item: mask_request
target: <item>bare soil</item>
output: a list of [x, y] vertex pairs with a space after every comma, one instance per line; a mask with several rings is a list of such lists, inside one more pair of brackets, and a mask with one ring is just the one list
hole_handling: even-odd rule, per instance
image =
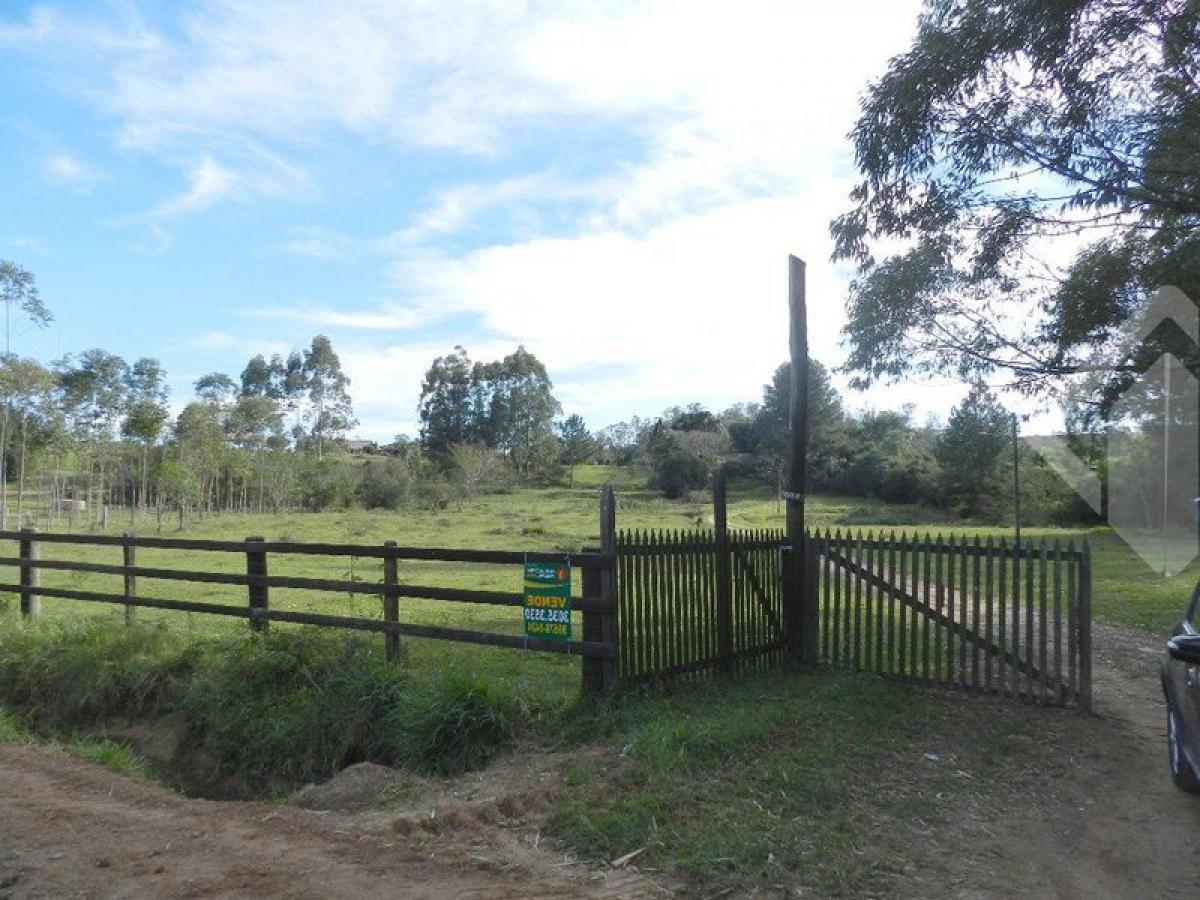
[[[527, 790], [499, 797], [487, 789], [460, 803], [448, 789], [401, 815], [389, 811], [341, 812], [262, 803], [188, 799], [156, 784], [134, 780], [46, 747], [0, 743], [0, 898], [332, 898], [602, 898], [662, 896], [664, 891], [631, 870], [594, 871], [551, 849], [528, 818], [546, 809], [554, 791]], [[370, 792], [360, 788], [394, 782], [396, 773], [378, 766], [344, 772], [333, 785], [306, 793], [308, 805], [362, 809]]]
[[[134, 780], [43, 746], [0, 743], [0, 899], [12, 898], [473, 897], [502, 898], [643, 898], [696, 892], [640, 875], [633, 864], [622, 868], [585, 866], [541, 837], [541, 820], [558, 795], [565, 754], [543, 754], [526, 747], [480, 772], [450, 782], [428, 780], [372, 765], [353, 766], [329, 782], [303, 789], [289, 805], [188, 799], [156, 784]], [[963, 804], [957, 820], [923, 837], [914, 833], [912, 859], [892, 896], [964, 898], [1037, 897], [1087, 900], [1200, 897], [1200, 799], [1175, 791], [1165, 765], [1164, 710], [1157, 675], [1163, 640], [1145, 632], [1095, 625], [1095, 715], [1028, 708], [1028, 714], [1045, 718], [1047, 745], [1028, 747], [1028, 758], [1012, 768], [1012, 784], [981, 787], [978, 800]], [[593, 748], [572, 755], [612, 752]]]
[[1055, 748], [1072, 754], [1068, 765], [1051, 789], [1043, 792], [1032, 782], [1025, 802], [1013, 802], [987, 830], [990, 838], [969, 875], [946, 895], [967, 898], [996, 898], [1022, 895], [1069, 900], [1133, 900], [1137, 898], [1192, 898], [1200, 896], [1200, 797], [1179, 792], [1172, 783], [1166, 761], [1165, 708], [1158, 675], [1166, 641], [1148, 632], [1096, 623], [1094, 627], [1094, 721], [1075, 734], [1088, 740], [1085, 746]]

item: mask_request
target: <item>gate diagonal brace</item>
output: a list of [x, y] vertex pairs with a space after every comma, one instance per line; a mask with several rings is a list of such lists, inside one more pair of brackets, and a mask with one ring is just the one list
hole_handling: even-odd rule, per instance
[[1065, 686], [1046, 681], [1038, 668], [1014, 655], [1011, 651], [1004, 650], [944, 614], [905, 592], [875, 573], [871, 572], [835, 551], [827, 548], [824, 554], [831, 562], [865, 579], [870, 583], [884, 590], [910, 608], [946, 628], [990, 654], [999, 656], [1022, 673], [1030, 674], [1032, 678], [1044, 684], [1049, 683], [1059, 694], [1066, 694]]
[[775, 610], [771, 608], [764, 589], [761, 583], [749, 562], [740, 548], [732, 545], [731, 549], [735, 558], [747, 575], [752, 591], [766, 615], [777, 637], [783, 636], [783, 629]]

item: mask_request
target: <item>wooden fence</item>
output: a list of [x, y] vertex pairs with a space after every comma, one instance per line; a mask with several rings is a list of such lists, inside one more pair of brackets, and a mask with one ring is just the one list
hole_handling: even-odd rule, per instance
[[827, 665], [880, 673], [901, 679], [1025, 698], [1046, 703], [1075, 703], [1091, 707], [1091, 573], [1089, 545], [1043, 541], [1011, 545], [1005, 540], [852, 534], [826, 533], [808, 537], [808, 590], [819, 596], [819, 658]]
[[[1009, 544], [1005, 541], [808, 533], [800, 559], [794, 559], [783, 530], [728, 530], [719, 491], [714, 529], [686, 531], [654, 530], [615, 531], [615, 500], [609, 487], [602, 496], [599, 548], [569, 555], [570, 564], [582, 570], [582, 594], [571, 602], [582, 613], [583, 639], [568, 643], [401, 620], [401, 598], [521, 608], [523, 593], [401, 583], [398, 566], [405, 561], [443, 561], [464, 566], [563, 561], [561, 553], [271, 541], [255, 538], [238, 541], [0, 531], [0, 541], [16, 542], [17, 556], [0, 556], [0, 567], [17, 569], [18, 583], [0, 584], [0, 590], [18, 593], [25, 616], [36, 617], [42, 597], [122, 605], [131, 621], [137, 607], [245, 618], [256, 632], [276, 621], [383, 633], [389, 659], [399, 659], [403, 635], [582, 656], [584, 691], [600, 691], [615, 684], [768, 667], [784, 659], [790, 628], [804, 628], [805, 660], [903, 679], [1057, 703], [1091, 704], [1091, 571], [1088, 544]], [[382, 562], [381, 582], [274, 574], [272, 560], [284, 555], [367, 558]], [[271, 602], [273, 588], [380, 597], [382, 618], [275, 608]], [[139, 580], [243, 587], [244, 604], [148, 596], [139, 591]], [[138, 549], [196, 551], [239, 563], [237, 572], [139, 566]], [[88, 573], [119, 577], [122, 590], [109, 592], [40, 584], [41, 572]], [[120, 550], [119, 562], [45, 558], [43, 549], [65, 545]]]
[[[617, 652], [612, 545], [612, 511], [611, 492], [605, 492], [601, 551], [569, 554], [540, 552], [402, 547], [393, 542], [371, 545], [267, 541], [257, 536], [241, 541], [40, 533], [30, 530], [0, 532], [0, 541], [16, 542], [17, 556], [0, 556], [0, 567], [16, 568], [19, 581], [0, 585], [0, 590], [19, 594], [22, 614], [29, 619], [37, 616], [44, 597], [124, 606], [130, 622], [137, 607], [244, 618], [255, 632], [264, 632], [273, 621], [383, 633], [389, 659], [400, 659], [402, 636], [408, 636], [583, 656], [583, 689], [593, 691], [613, 685]], [[583, 595], [572, 599], [573, 608], [582, 612], [583, 640], [568, 642], [402, 621], [400, 599], [408, 598], [521, 608], [525, 601], [522, 593], [400, 583], [400, 561], [425, 561], [522, 566], [528, 562], [564, 562], [583, 571]], [[378, 596], [382, 602], [382, 619], [271, 608], [271, 588], [301, 589], [328, 593]], [[279, 555], [368, 558], [382, 561], [383, 580], [379, 582], [272, 574], [271, 557]], [[244, 605], [146, 596], [138, 591], [138, 579], [196, 584], [245, 586]], [[139, 566], [135, 555], [140, 548], [208, 552], [224, 560], [241, 559], [240, 571], [207, 571]], [[122, 586], [120, 593], [42, 585], [40, 575], [49, 571], [88, 573], [120, 577]], [[66, 545], [105, 548], [120, 552], [120, 561], [111, 563], [47, 558], [42, 551]]]

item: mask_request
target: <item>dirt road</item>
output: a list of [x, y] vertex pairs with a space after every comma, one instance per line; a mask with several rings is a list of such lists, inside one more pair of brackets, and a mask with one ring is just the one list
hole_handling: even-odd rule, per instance
[[611, 898], [644, 895], [644, 880], [616, 873], [594, 873], [505, 834], [498, 823], [492, 830], [462, 829], [451, 835], [404, 834], [396, 829], [397, 816], [323, 813], [272, 804], [203, 801], [184, 798], [158, 785], [139, 782], [43, 747], [0, 743], [0, 898], [356, 898]]
[[[155, 784], [138, 782], [40, 746], [0, 743], [0, 898], [328, 898], [557, 898], [665, 896], [667, 889], [626, 870], [601, 872], [573, 862], [539, 843], [534, 826], [507, 827], [502, 804], [456, 814], [458, 826], [442, 830], [413, 826], [413, 818], [392, 813], [323, 813], [289, 806], [189, 800]], [[991, 898], [1022, 896], [1085, 900], [1200, 897], [1200, 799], [1175, 791], [1164, 764], [1163, 710], [1157, 678], [1162, 639], [1141, 632], [1098, 625], [1096, 629], [1095, 694], [1099, 723], [1087, 722], [1087, 740], [1076, 738], [1052, 749], [1059, 758], [1051, 791], [1013, 789], [995, 819], [989, 816], [987, 838], [954, 852], [961, 865], [949, 881], [914, 879], [924, 897]]]
[[1065, 782], [1053, 806], [1009, 809], [999, 830], [1001, 859], [989, 867], [987, 882], [960, 892], [960, 896], [999, 898], [1022, 895], [1070, 900], [1150, 900], [1200, 897], [1200, 797], [1184, 794], [1173, 787], [1166, 763], [1164, 706], [1157, 669], [1164, 652], [1164, 639], [1142, 631], [1098, 624], [1094, 626], [1095, 711], [1104, 724], [1103, 739], [1075, 750], [1074, 777]]

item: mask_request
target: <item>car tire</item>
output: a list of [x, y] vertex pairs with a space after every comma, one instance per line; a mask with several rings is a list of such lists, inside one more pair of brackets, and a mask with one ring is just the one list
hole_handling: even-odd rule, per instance
[[1167, 730], [1168, 760], [1173, 781], [1178, 788], [1188, 793], [1200, 793], [1200, 781], [1183, 751], [1179, 722], [1179, 714], [1173, 702], [1168, 699], [1167, 706]]

